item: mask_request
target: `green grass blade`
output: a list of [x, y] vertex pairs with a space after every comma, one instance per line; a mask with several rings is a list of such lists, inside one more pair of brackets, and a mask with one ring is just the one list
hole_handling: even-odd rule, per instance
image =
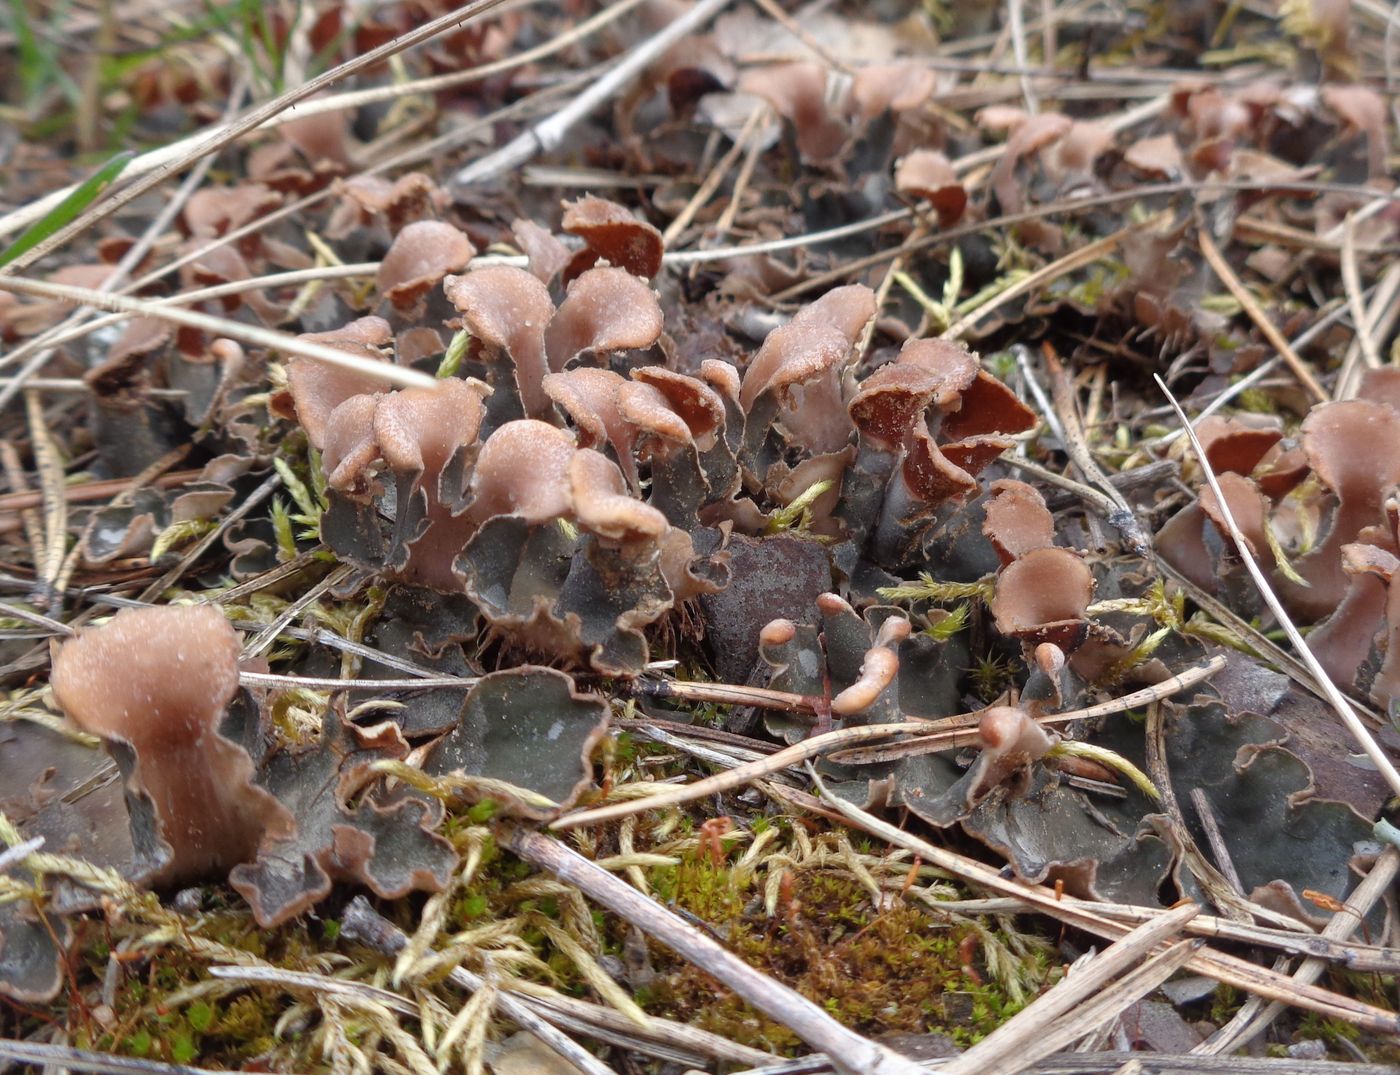
[[67, 225], [97, 199], [101, 194], [120, 174], [135, 156], [133, 151], [127, 150], [115, 155], [42, 218], [28, 228], [0, 254], [0, 268], [28, 251]]

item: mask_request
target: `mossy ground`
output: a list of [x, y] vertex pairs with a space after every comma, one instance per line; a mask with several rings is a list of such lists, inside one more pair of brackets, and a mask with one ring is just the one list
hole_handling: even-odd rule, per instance
[[[712, 926], [742, 959], [825, 1008], [846, 1026], [873, 1037], [892, 1031], [939, 1032], [965, 1045], [980, 1038], [1022, 1007], [998, 983], [985, 981], [986, 967], [978, 967], [976, 934], [895, 894], [887, 907], [876, 911], [870, 893], [853, 877], [837, 869], [801, 871], [781, 895], [777, 915], [768, 916], [753, 886], [743, 884], [743, 872], [727, 865], [716, 866], [702, 853], [688, 856], [679, 866], [656, 871], [656, 893], [662, 900]], [[800, 1044], [791, 1031], [763, 1017], [709, 977], [653, 949], [656, 978], [641, 998], [650, 1013], [691, 1020], [705, 1029], [754, 1047], [791, 1052]], [[1047, 965], [1038, 959], [1028, 974], [1048, 980]]]

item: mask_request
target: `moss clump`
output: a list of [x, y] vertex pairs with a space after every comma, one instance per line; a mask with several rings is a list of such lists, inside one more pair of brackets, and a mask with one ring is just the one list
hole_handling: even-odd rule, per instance
[[[97, 1010], [85, 1009], [91, 1017], [74, 1035], [75, 1046], [155, 1061], [237, 1068], [286, 1048], [273, 1031], [286, 1006], [286, 997], [274, 990], [241, 990], [232, 984], [210, 982], [206, 970], [209, 959], [178, 944], [127, 956], [111, 996], [112, 1003]], [[191, 944], [203, 942], [228, 953], [243, 952], [286, 966], [314, 968], [329, 947], [318, 929], [313, 937], [305, 922], [289, 925], [273, 934], [256, 929], [249, 916], [216, 911], [203, 919]], [[84, 950], [85, 978], [101, 981], [105, 975], [110, 947], [99, 942]]]
[[[649, 878], [659, 899], [704, 922], [744, 961], [796, 989], [850, 1028], [869, 1037], [891, 1032], [940, 1032], [965, 1045], [979, 1040], [1021, 1007], [991, 983], [978, 964], [975, 934], [926, 909], [895, 897], [884, 910], [874, 909], [870, 892], [845, 870], [816, 869], [793, 872], [782, 886], [776, 916], [769, 917], [751, 879], [726, 863], [717, 867], [703, 848], [675, 867], [653, 870]], [[651, 949], [656, 978], [637, 998], [649, 1013], [685, 1021], [750, 1046], [786, 1053], [795, 1052], [801, 1043], [792, 1032], [761, 1015], [716, 982], [661, 949]], [[1042, 980], [1048, 972], [1042, 961], [1032, 973]]]

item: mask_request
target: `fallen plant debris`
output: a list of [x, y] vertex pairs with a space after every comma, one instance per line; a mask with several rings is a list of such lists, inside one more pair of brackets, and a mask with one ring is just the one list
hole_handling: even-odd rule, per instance
[[1400, 688], [1400, 348], [1389, 10], [1365, 0], [1202, 11], [1132, 0], [1110, 20], [1065, 6], [671, 2], [347, 6], [142, 10], [22, 6], [0, 36], [7, 133], [0, 137], [0, 585], [0, 1063], [98, 1071], [859, 1072], [1078, 1070], [1377, 1070], [1397, 1053]]

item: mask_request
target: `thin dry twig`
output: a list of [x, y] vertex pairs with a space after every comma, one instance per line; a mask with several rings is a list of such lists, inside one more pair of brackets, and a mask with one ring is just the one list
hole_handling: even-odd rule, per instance
[[1089, 243], [1025, 276], [962, 316], [940, 335], [945, 339], [958, 339], [985, 317], [1004, 304], [1094, 262], [1116, 248], [1124, 239], [1137, 232], [1157, 225], [1167, 218], [1166, 212], [1129, 225], [1102, 238]]
[[[1370, 871], [1324, 928], [1321, 936], [1327, 940], [1344, 941], [1355, 932], [1375, 904], [1390, 888], [1400, 870], [1400, 850], [1388, 845], [1382, 852]], [[1201, 1054], [1221, 1054], [1245, 1047], [1267, 1029], [1283, 1010], [1285, 1006], [1275, 1001], [1266, 1004], [1252, 1003], [1248, 1012], [1243, 1009], [1236, 1017], [1192, 1051]], [[1295, 981], [1315, 983], [1327, 965], [1327, 961], [1316, 956], [1304, 960], [1293, 974]]]
[[[1049, 890], [1007, 877], [981, 862], [937, 846], [881, 820], [839, 797], [824, 796], [822, 800], [856, 827], [919, 856], [926, 865], [944, 870], [967, 884], [1021, 899], [1026, 907], [1102, 937], [1117, 939], [1128, 932], [1127, 927], [1081, 902], [1058, 898]], [[1383, 1035], [1400, 1033], [1400, 1022], [1394, 1013], [1311, 985], [1302, 984], [1245, 960], [1205, 948], [1195, 953], [1185, 965], [1197, 973], [1289, 1005], [1339, 1018]]]
[[220, 519], [219, 524], [203, 535], [183, 554], [175, 565], [144, 589], [137, 600], [151, 601], [174, 583], [234, 525], [246, 517], [281, 485], [282, 481], [280, 474], [274, 471], [235, 508]]
[[[1191, 920], [1185, 931], [1195, 936], [1272, 949], [1296, 956], [1321, 959], [1358, 972], [1394, 973], [1400, 969], [1400, 949], [1380, 945], [1331, 939], [1312, 932], [1301, 921], [1278, 915], [1278, 928], [1239, 922], [1203, 913]], [[943, 900], [914, 890], [928, 903], [952, 912], [997, 914], [1014, 913], [1022, 909], [1021, 902], [1013, 898], [991, 897], [962, 900]], [[1165, 912], [1159, 907], [1079, 900], [1075, 902], [1096, 913], [1128, 923], [1139, 923], [1156, 918]], [[1075, 897], [1065, 896], [1064, 901], [1074, 901]]]
[[[850, 727], [808, 738], [754, 762], [748, 763], [687, 785], [671, 787], [640, 800], [620, 802], [564, 815], [550, 824], [553, 829], [564, 829], [610, 821], [636, 813], [673, 806], [732, 789], [824, 754], [870, 740], [902, 735], [921, 737], [908, 747], [917, 748], [934, 741], [927, 749], [945, 749], [962, 741], [970, 741], [979, 715], [972, 712], [930, 721], [921, 720]], [[1046, 725], [1069, 722], [1143, 703], [1131, 700], [1148, 694], [1159, 698], [1201, 681], [1225, 667], [1223, 658], [1216, 658], [1202, 666], [1186, 671], [1128, 698], [1069, 712], [1041, 715], [1039, 722]]]
[[1140, 522], [1128, 501], [1110, 481], [1094, 457], [1085, 436], [1071, 380], [1050, 343], [1046, 341], [1042, 345], [1056, 410], [1061, 428], [1065, 452], [1086, 480], [1106, 497], [1116, 509], [1108, 515], [1108, 522], [1118, 529], [1127, 547], [1137, 555], [1147, 558], [1152, 556], [1152, 544], [1150, 535]]
[[173, 1064], [139, 1058], [117, 1056], [63, 1045], [35, 1042], [0, 1039], [0, 1059], [33, 1065], [44, 1065], [46, 1071], [56, 1067], [105, 1075], [226, 1075], [225, 1071], [179, 1064]]
[[[820, 290], [873, 266], [937, 245], [943, 245], [964, 237], [994, 228], [1007, 227], [1061, 214], [1073, 214], [1123, 203], [1143, 201], [1163, 195], [1190, 194], [1202, 197], [1223, 192], [1264, 191], [1313, 195], [1333, 192], [1352, 195], [1381, 196], [1372, 188], [1324, 183], [1270, 183], [1260, 180], [1207, 180], [1167, 182], [1137, 186], [1127, 190], [1106, 192], [1098, 195], [1065, 199], [1019, 212], [961, 225], [913, 240], [883, 248], [865, 256], [845, 261], [836, 268], [816, 274], [770, 297], [775, 302], [785, 302], [812, 291]], [[850, 234], [868, 227], [880, 226], [913, 216], [912, 210], [906, 209], [846, 227]], [[742, 256], [751, 252], [766, 252], [773, 244], [753, 244], [752, 248], [732, 247], [724, 251], [725, 257]], [[779, 240], [782, 250], [819, 241], [810, 236]], [[1165, 106], [1155, 99], [1134, 119], [1151, 118]], [[953, 162], [955, 171], [962, 171], [961, 164], [969, 158]], [[1387, 195], [1392, 201], [1400, 199], [1400, 193]]]
[[92, 289], [0, 275], [0, 290], [74, 302], [110, 311], [155, 318], [289, 354], [310, 358], [392, 384], [408, 387], [433, 387], [438, 383], [435, 378], [407, 367], [363, 358], [324, 344], [242, 322], [184, 309], [172, 305], [101, 292]]
[[678, 238], [723, 182], [755, 133], [770, 114], [767, 104], [758, 104], [754, 108], [737, 136], [727, 151], [714, 165], [683, 208], [668, 225], [662, 235], [663, 244], [668, 246]]
[[1350, 309], [1361, 354], [1367, 366], [1374, 369], [1383, 365], [1375, 340], [1370, 331], [1370, 316], [1362, 300], [1362, 288], [1357, 264], [1356, 243], [1357, 226], [1388, 205], [1383, 201], [1375, 201], [1361, 210], [1348, 214], [1344, 223], [1341, 259], [1341, 274], [1346, 298]]
[[[530, 1005], [498, 992], [495, 1002], [503, 1013], [565, 1060], [573, 1064], [588, 1075], [614, 1075], [613, 1070], [542, 1019]], [[394, 955], [408, 943], [407, 935], [374, 911], [362, 896], [357, 896], [346, 909], [341, 923], [346, 936], [364, 943], [385, 955]], [[474, 994], [485, 986], [484, 980], [463, 968], [455, 968], [451, 980]], [[396, 1000], [403, 999], [389, 993]]]
[[715, 16], [731, 0], [699, 0], [664, 28], [645, 41], [632, 45], [610, 69], [553, 116], [527, 129], [506, 145], [458, 171], [451, 182], [460, 188], [490, 180], [526, 162], [539, 153], [553, 150], [579, 121], [610, 98], [620, 88], [635, 78], [660, 55]]
[[472, 0], [462, 6], [384, 44], [357, 56], [255, 108], [238, 120], [203, 137], [168, 163], [163, 162], [149, 173], [94, 205], [76, 219], [0, 269], [0, 277], [21, 272], [50, 252], [153, 188], [198, 159], [216, 152], [302, 100], [306, 99], [344, 78], [376, 65], [447, 30], [461, 27], [501, 4], [505, 0]]
[[[105, 293], [113, 291], [126, 281], [132, 270], [142, 262], [205, 178], [214, 160], [211, 155], [197, 162], [170, 198], [166, 199], [139, 237], [102, 281], [97, 290]], [[57, 345], [46, 341], [68, 329], [79, 327], [90, 318], [92, 311], [85, 307], [80, 307], [69, 314], [62, 324], [41, 334], [42, 339], [29, 341], [0, 364], [7, 365], [29, 358], [12, 379], [0, 392], [0, 412], [4, 409], [16, 393], [34, 373], [43, 368], [53, 356]], [[225, 109], [225, 118], [235, 115], [246, 91], [246, 78], [241, 77], [229, 96]], [[30, 358], [27, 352], [31, 349], [36, 352]]]
[[44, 556], [38, 567], [38, 579], [42, 587], [42, 600], [54, 600], [54, 588], [60, 576], [67, 549], [67, 500], [62, 494], [64, 483], [64, 467], [57, 448], [49, 432], [40, 395], [28, 391], [25, 400], [35, 466], [40, 484], [43, 512]]
[[349, 564], [335, 569], [317, 584], [309, 589], [288, 606], [277, 618], [244, 646], [243, 653], [244, 658], [254, 657], [270, 646], [288, 625], [307, 608], [348, 578], [355, 571]]
[[[1357, 329], [1345, 355], [1337, 379], [1336, 399], [1354, 398], [1361, 385], [1360, 367], [1363, 360], [1363, 341], [1374, 347], [1379, 362], [1383, 363], [1379, 343], [1389, 336], [1400, 313], [1400, 302], [1396, 301], [1400, 293], [1400, 262], [1392, 262], [1383, 273], [1378, 283], [1366, 292], [1361, 292], [1359, 297], [1364, 300], [1369, 296], [1370, 305], [1365, 309], [1365, 330]], [[1354, 307], [1349, 292], [1344, 307], [1349, 311]]]

